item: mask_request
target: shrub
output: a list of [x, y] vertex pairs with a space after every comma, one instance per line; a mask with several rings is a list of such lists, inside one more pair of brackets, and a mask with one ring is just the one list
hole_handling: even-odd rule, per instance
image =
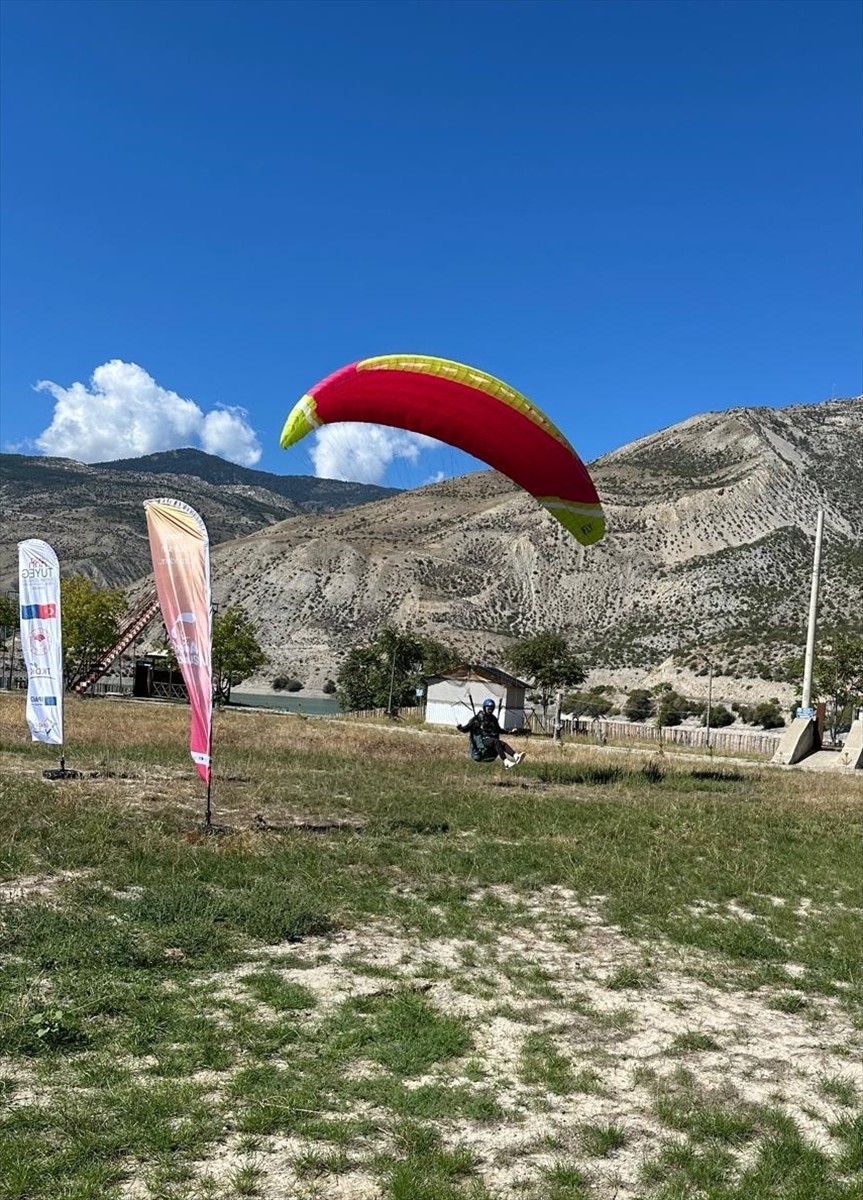
[[752, 713], [752, 719], [753, 723], [759, 724], [765, 729], [779, 728], [785, 725], [785, 720], [780, 710], [779, 703], [775, 699], [757, 704]]
[[683, 696], [669, 687], [661, 695], [657, 717], [658, 723], [663, 726], [674, 726], [679, 725], [684, 717], [688, 716], [691, 710], [691, 703]]
[[274, 691], [279, 691], [286, 690], [290, 692], [296, 692], [302, 690], [304, 685], [300, 681], [285, 673], [281, 673], [274, 678], [271, 685]]
[[607, 690], [604, 686], [584, 691], [570, 693], [563, 698], [563, 710], [578, 716], [600, 717], [609, 714], [613, 707], [612, 699], [605, 694]]
[[[734, 715], [724, 704], [718, 704], [711, 709], [710, 720], [711, 727], [716, 728], [721, 728], [729, 725], [733, 723], [735, 719]], [[702, 724], [706, 724], [706, 710], [702, 718]]]
[[322, 689], [325, 695], [335, 695], [337, 688], [335, 683], [331, 678], [325, 681]]
[[624, 714], [630, 721], [643, 721], [652, 715], [654, 710], [654, 702], [650, 693], [645, 689], [635, 689], [629, 695], [623, 707]]

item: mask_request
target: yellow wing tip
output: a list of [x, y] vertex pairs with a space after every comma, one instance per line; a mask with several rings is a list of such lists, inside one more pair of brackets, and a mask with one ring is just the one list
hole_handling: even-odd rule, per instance
[[589, 546], [597, 543], [603, 539], [605, 532], [605, 520], [601, 517], [594, 517], [589, 519], [579, 518], [572, 518], [561, 521], [567, 529], [582, 545]]
[[319, 427], [322, 423], [318, 416], [314, 397], [307, 393], [297, 402], [285, 421], [280, 438], [280, 445], [282, 449], [287, 449], [299, 441], [310, 432]]
[[582, 544], [587, 545], [592, 545], [598, 543], [604, 538], [606, 530], [606, 524], [603, 517], [597, 517], [592, 520], [588, 528], [582, 527], [579, 537], [579, 531], [575, 531], [575, 535]]
[[600, 505], [576, 505], [561, 501], [555, 498], [544, 497], [539, 499], [567, 531], [573, 535], [580, 544], [587, 546], [598, 543], [604, 536], [606, 529], [604, 514]]

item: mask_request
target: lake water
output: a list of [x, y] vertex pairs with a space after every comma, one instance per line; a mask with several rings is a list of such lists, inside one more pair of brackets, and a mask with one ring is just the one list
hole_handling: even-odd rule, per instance
[[310, 716], [337, 716], [341, 711], [335, 697], [311, 697], [305, 698], [296, 693], [285, 693], [271, 692], [264, 694], [244, 693], [232, 692], [230, 707], [244, 707], [276, 709], [287, 712], [301, 712]]

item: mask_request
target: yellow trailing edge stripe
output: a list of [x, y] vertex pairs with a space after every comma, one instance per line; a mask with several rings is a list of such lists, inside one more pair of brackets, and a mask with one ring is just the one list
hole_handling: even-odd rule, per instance
[[453, 361], [431, 356], [415, 355], [384, 355], [363, 360], [357, 363], [357, 370], [403, 370], [443, 377], [476, 389], [501, 401], [526, 416], [538, 426], [574, 452], [573, 448], [561, 431], [550, 421], [548, 417], [522, 394], [501, 380], [473, 367]]

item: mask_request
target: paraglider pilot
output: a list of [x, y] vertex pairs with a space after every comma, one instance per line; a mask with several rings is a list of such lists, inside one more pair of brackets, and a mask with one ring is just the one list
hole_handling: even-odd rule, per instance
[[524, 753], [515, 752], [501, 737], [503, 731], [495, 714], [495, 701], [490, 698], [484, 700], [480, 711], [474, 714], [470, 721], [463, 725], [457, 725], [459, 732], [470, 734], [469, 746], [471, 758], [479, 762], [490, 762], [499, 757], [503, 760], [505, 769], [509, 769], [517, 765], [524, 757]]

